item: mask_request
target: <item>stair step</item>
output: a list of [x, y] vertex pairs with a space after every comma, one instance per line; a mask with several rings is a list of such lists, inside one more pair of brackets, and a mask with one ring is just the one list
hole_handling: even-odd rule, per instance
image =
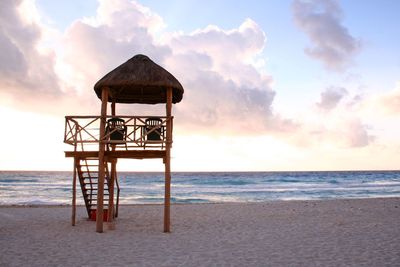
[[[97, 206], [97, 196], [99, 181], [99, 165], [98, 158], [91, 158], [84, 160], [80, 160], [77, 169], [81, 186], [83, 196], [86, 206], [90, 213], [96, 210]], [[104, 169], [104, 185], [103, 206], [105, 210], [108, 209], [110, 202], [110, 190], [109, 186], [110, 182], [110, 173], [107, 164]]]
[[[98, 183], [96, 182], [97, 183], [92, 183], [88, 182], [88, 183], [83, 182], [83, 185], [89, 185], [96, 186], [97, 188]], [[104, 185], [108, 184], [107, 180], [106, 182], [105, 180]]]
[[[84, 195], [89, 197], [90, 196], [94, 196], [92, 195], [97, 196], [97, 192], [85, 192]], [[108, 190], [104, 192], [106, 192], [108, 193], [103, 195], [105, 196], [108, 196], [109, 194]]]
[[92, 179], [85, 179], [81, 181], [85, 184], [98, 184], [97, 178], [96, 180]]
[[[92, 187], [88, 186], [89, 187], [84, 187], [84, 189], [89, 190], [96, 190], [99, 188], [97, 186], [93, 187], [92, 185]], [[104, 186], [104, 189], [107, 190], [110, 188], [108, 186]]]
[[[97, 180], [96, 182], [89, 182], [83, 181], [83, 184], [88, 184], [97, 185], [98, 184]], [[106, 183], [106, 180], [105, 181]]]

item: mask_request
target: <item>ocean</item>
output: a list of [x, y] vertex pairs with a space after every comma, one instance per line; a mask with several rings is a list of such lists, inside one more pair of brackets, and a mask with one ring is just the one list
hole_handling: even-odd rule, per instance
[[[172, 190], [171, 199], [172, 203], [210, 203], [233, 202], [258, 202], [274, 200], [302, 200], [391, 197], [400, 197], [400, 171], [334, 171], [330, 172], [178, 172], [172, 174]], [[31, 171], [0, 171], [0, 205], [66, 205], [71, 204], [72, 172]], [[119, 172], [118, 176], [121, 190], [120, 199], [120, 204], [145, 204], [162, 203], [164, 190], [164, 173], [134, 172]], [[78, 181], [77, 186], [77, 203], [83, 205], [83, 201]]]

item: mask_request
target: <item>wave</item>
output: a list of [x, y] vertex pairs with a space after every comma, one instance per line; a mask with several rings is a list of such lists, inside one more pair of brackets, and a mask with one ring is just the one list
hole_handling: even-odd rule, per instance
[[387, 186], [391, 185], [396, 186], [400, 186], [400, 181], [389, 181], [382, 180], [378, 181], [374, 181], [368, 182], [363, 183], [369, 185], [375, 185], [373, 186], [378, 185]]
[[[291, 200], [347, 198], [391, 197], [400, 195], [400, 171], [391, 172], [290, 172], [274, 173], [270, 172], [212, 173], [173, 173], [172, 182], [172, 203], [251, 202], [257, 202], [269, 200]], [[72, 177], [70, 172], [0, 172], [0, 205], [42, 205], [71, 204]], [[121, 193], [120, 204], [164, 203], [164, 173], [120, 173], [119, 178]], [[79, 182], [77, 186], [78, 203], [83, 204]]]

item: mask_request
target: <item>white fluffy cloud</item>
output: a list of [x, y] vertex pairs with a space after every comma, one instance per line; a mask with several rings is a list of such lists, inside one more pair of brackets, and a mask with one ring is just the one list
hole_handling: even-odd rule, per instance
[[[188, 34], [180, 33], [165, 33], [162, 38], [156, 38], [164, 25], [160, 17], [139, 4], [119, 0], [109, 8], [109, 1], [100, 1], [97, 17], [74, 22], [67, 30], [64, 38], [63, 55], [60, 67], [64, 81], [75, 88], [85, 98], [94, 97], [92, 86], [100, 77], [129, 58], [138, 53], [145, 54], [174, 74], [183, 85], [186, 91], [182, 102], [175, 106], [177, 122], [187, 129], [238, 134], [274, 130], [284, 127], [291, 127], [290, 121], [284, 121], [274, 114], [271, 107], [275, 93], [271, 88], [271, 77], [261, 73], [250, 62], [255, 59], [263, 49], [266, 41], [265, 34], [255, 22], [249, 19], [244, 21], [238, 28], [226, 31], [214, 25]], [[123, 110], [146, 112], [150, 107], [133, 107], [121, 106]]]
[[[366, 145], [372, 140], [365, 125], [355, 116], [347, 120], [337, 119], [344, 110], [323, 115], [312, 122], [301, 120], [296, 122], [274, 112], [273, 101], [276, 93], [272, 88], [272, 78], [259, 70], [251, 62], [256, 62], [266, 43], [266, 35], [256, 22], [248, 19], [236, 28], [227, 30], [212, 26], [189, 33], [173, 33], [163, 32], [164, 26], [163, 19], [147, 8], [135, 2], [118, 0], [114, 1], [100, 1], [96, 17], [74, 21], [64, 33], [59, 33], [60, 39], [55, 41], [59, 45], [46, 53], [41, 53], [38, 48], [45, 27], [36, 19], [27, 24], [19, 10], [21, 2], [10, 1], [2, 3], [1, 11], [5, 14], [1, 18], [0, 44], [7, 53], [3, 53], [0, 68], [0, 81], [7, 92], [16, 96], [25, 94], [30, 96], [32, 103], [47, 108], [49, 104], [43, 105], [40, 98], [47, 94], [52, 96], [55, 108], [59, 108], [62, 113], [98, 113], [99, 101], [93, 92], [93, 84], [106, 73], [134, 55], [140, 53], [149, 55], [153, 60], [166, 68], [180, 80], [185, 89], [184, 100], [175, 107], [176, 129], [185, 132], [255, 135], [269, 134], [317, 145], [324, 142], [340, 143], [344, 146], [356, 147]], [[320, 109], [333, 111], [347, 94], [343, 88], [328, 88], [322, 95], [317, 105]], [[144, 114], [165, 111], [163, 106], [156, 107], [119, 105], [119, 112], [127, 114]], [[69, 105], [64, 107], [60, 104], [65, 99], [70, 99]], [[311, 135], [314, 142], [307, 142]]]
[[26, 14], [26, 8], [27, 2], [6, 0], [0, 2], [0, 83], [3, 93], [11, 91], [21, 97], [25, 96], [28, 98], [38, 95], [55, 95], [60, 94], [60, 89], [57, 78], [54, 71], [54, 59], [55, 55], [51, 53], [41, 53], [38, 49], [38, 43], [40, 42], [42, 30], [38, 22], [33, 19], [29, 19], [29, 14]]
[[306, 54], [322, 62], [327, 69], [336, 70], [343, 70], [351, 61], [354, 54], [360, 50], [361, 42], [351, 35], [346, 27], [342, 25], [342, 12], [338, 4], [335, 0], [312, 0], [308, 1], [300, 0], [294, 0], [292, 7], [294, 19], [299, 28], [304, 31], [312, 42], [312, 46], [305, 49]]
[[276, 128], [282, 121], [273, 114], [271, 107], [275, 93], [271, 88], [271, 78], [261, 73], [249, 62], [261, 52], [265, 44], [265, 34], [255, 22], [248, 19], [237, 29], [225, 31], [215, 26], [210, 26], [203, 30], [198, 30], [190, 34], [175, 34], [168, 40], [173, 54], [165, 62], [168, 68], [179, 77], [186, 88], [185, 99], [177, 108], [182, 122], [192, 127], [203, 126], [212, 127], [226, 133], [230, 131], [251, 133], [253, 131], [262, 132]]
[[39, 14], [35, 6], [34, 1], [18, 1], [6, 0], [0, 2], [0, 51], [0, 96], [0, 104], [5, 104], [10, 103], [22, 110], [35, 111], [43, 113], [52, 113], [63, 114], [65, 107], [74, 106], [76, 111], [83, 110], [81, 104], [73, 91], [69, 90], [68, 86], [61, 81], [59, 76], [56, 71], [56, 64], [58, 56], [54, 50], [43, 45], [46, 41], [44, 36], [51, 30], [41, 23]]
[[59, 57], [58, 65], [58, 72], [63, 82], [77, 91], [79, 95], [93, 105], [97, 104], [98, 101], [93, 92], [93, 85], [105, 74], [138, 53], [149, 55], [156, 62], [162, 62], [166, 55], [171, 52], [167, 46], [157, 45], [154, 40], [152, 33], [163, 27], [162, 19], [157, 15], [146, 8], [136, 3], [122, 0], [115, 1], [99, 1], [99, 5], [96, 17], [86, 18], [73, 22], [62, 37], [62, 45], [57, 52]]

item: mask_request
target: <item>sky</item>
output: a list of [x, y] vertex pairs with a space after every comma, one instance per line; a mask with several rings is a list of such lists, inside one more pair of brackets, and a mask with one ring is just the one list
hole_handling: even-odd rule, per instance
[[[73, 148], [63, 142], [65, 115], [99, 115], [100, 103], [92, 87], [104, 75], [136, 54], [145, 54], [172, 73], [181, 83], [185, 90], [182, 102], [174, 105], [174, 140], [172, 154], [172, 171], [315, 171], [342, 170], [397, 170], [400, 162], [400, 52], [400, 18], [397, 13], [400, 8], [400, 2], [396, 0], [367, 1], [305, 0], [236, 1], [220, 0], [216, 1], [174, 0], [170, 1], [86, 0], [53, 1], [49, 0], [5, 0], [0, 3], [0, 95], [1, 132], [0, 170], [72, 170], [73, 161], [64, 157], [64, 152]], [[121, 170], [136, 171], [163, 171], [161, 160], [126, 160], [119, 163]], [[141, 115], [147, 112], [163, 115], [164, 106], [119, 105], [116, 112], [125, 115]]]

